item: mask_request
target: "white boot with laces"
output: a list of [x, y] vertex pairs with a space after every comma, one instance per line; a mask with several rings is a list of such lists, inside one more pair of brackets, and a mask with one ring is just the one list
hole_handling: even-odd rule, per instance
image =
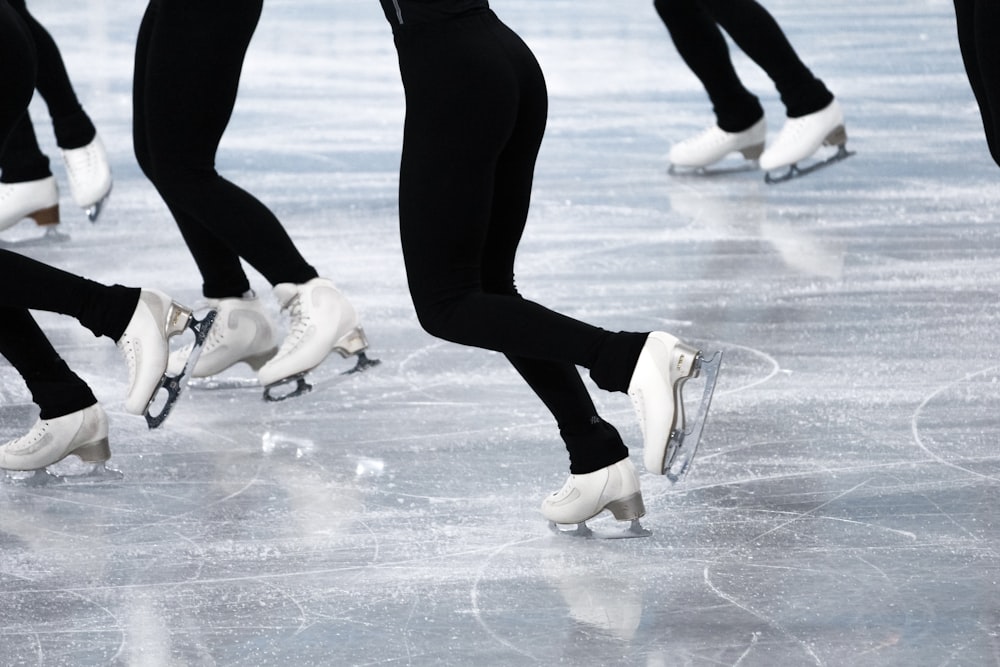
[[553, 524], [581, 524], [608, 509], [619, 521], [636, 521], [646, 513], [641, 494], [638, 476], [630, 460], [626, 458], [616, 463], [591, 473], [576, 475], [571, 474], [562, 488], [545, 498], [541, 507], [542, 515]]
[[108, 442], [108, 419], [99, 403], [80, 410], [60, 417], [45, 420], [39, 419], [27, 434], [8, 442], [0, 447], [0, 468], [21, 471], [38, 470], [58, 462], [72, 454], [89, 463], [101, 463], [111, 458]]
[[814, 113], [795, 118], [788, 118], [775, 141], [760, 156], [759, 165], [765, 171], [771, 171], [790, 166], [813, 155], [823, 146], [843, 146], [847, 140], [843, 111], [835, 98], [828, 106]]
[[739, 152], [748, 160], [756, 160], [764, 150], [767, 128], [764, 117], [745, 130], [738, 132], [728, 132], [715, 125], [695, 136], [672, 146], [668, 156], [672, 168], [676, 167], [694, 169], [707, 167], [720, 161], [731, 153]]
[[52, 226], [60, 223], [59, 210], [59, 193], [56, 179], [51, 175], [42, 179], [13, 183], [0, 183], [0, 230], [6, 229], [27, 218], [33, 219], [38, 226]]
[[117, 344], [128, 365], [129, 377], [125, 408], [130, 414], [143, 415], [160, 386], [161, 380], [167, 368], [169, 348], [169, 338], [184, 331], [192, 317], [192, 311], [176, 303], [166, 294], [157, 290], [142, 289], [138, 303], [129, 324]]
[[112, 176], [105, 148], [99, 136], [95, 135], [94, 139], [88, 144], [82, 147], [73, 149], [63, 149], [62, 153], [73, 198], [76, 204], [83, 208], [91, 222], [96, 221], [112, 188]]
[[319, 365], [334, 350], [344, 358], [360, 353], [368, 346], [356, 312], [352, 305], [329, 279], [315, 278], [304, 284], [282, 283], [274, 286], [274, 294], [289, 319], [289, 330], [276, 354], [258, 370], [259, 383], [265, 387], [304, 374]]
[[[277, 348], [274, 328], [271, 317], [252, 290], [242, 297], [207, 299], [206, 306], [218, 312], [210, 329], [203, 348], [191, 373], [191, 377], [201, 378], [216, 375], [241, 362], [249, 365], [252, 369], [257, 370], [276, 354]], [[187, 344], [170, 355], [168, 370], [169, 375], [177, 375], [183, 368], [193, 349], [193, 344]]]

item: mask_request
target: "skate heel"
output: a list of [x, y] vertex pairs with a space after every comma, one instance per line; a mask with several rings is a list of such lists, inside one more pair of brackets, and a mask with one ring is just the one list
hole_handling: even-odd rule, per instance
[[193, 311], [175, 302], [171, 302], [166, 315], [164, 333], [168, 339], [183, 332], [187, 328], [193, 317]]
[[823, 145], [826, 146], [844, 146], [847, 141], [847, 134], [844, 125], [840, 125], [835, 128], [824, 138]]
[[335, 344], [333, 349], [345, 358], [358, 354], [368, 347], [368, 342], [362, 327], [359, 325], [338, 340]]
[[674, 347], [672, 351], [672, 361], [670, 371], [675, 386], [683, 381], [698, 376], [698, 371], [700, 366], [696, 364], [699, 354], [699, 350], [684, 343], [678, 342]]
[[28, 217], [35, 221], [36, 225], [42, 227], [56, 225], [60, 222], [59, 208], [58, 204], [53, 206], [40, 209], [28, 214]]
[[617, 520], [624, 521], [631, 521], [636, 520], [645, 515], [645, 508], [641, 493], [637, 491], [625, 498], [613, 501], [607, 504], [605, 508], [610, 511]]
[[742, 148], [739, 152], [748, 160], [757, 160], [763, 152], [765, 147], [764, 141], [763, 142]]
[[105, 437], [96, 441], [79, 448], [71, 452], [85, 462], [92, 463], [100, 463], [108, 460], [111, 456], [108, 438]]
[[274, 357], [277, 352], [277, 347], [272, 347], [271, 349], [257, 355], [247, 357], [243, 359], [254, 371], [258, 370], [271, 359]]

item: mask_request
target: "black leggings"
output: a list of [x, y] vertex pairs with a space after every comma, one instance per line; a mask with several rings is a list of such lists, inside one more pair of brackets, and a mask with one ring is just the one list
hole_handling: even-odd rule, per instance
[[[86, 145], [94, 139], [97, 131], [77, 99], [58, 48], [51, 36], [39, 22], [29, 13], [24, 0], [8, 0], [8, 4], [20, 15], [35, 45], [37, 56], [37, 78], [34, 85], [46, 103], [58, 146], [64, 149], [78, 148]], [[40, 150], [29, 114], [25, 111], [24, 115], [11, 130], [6, 144], [0, 152], [0, 181], [10, 183], [41, 179], [51, 175], [48, 158]]]
[[399, 190], [400, 231], [409, 287], [419, 321], [429, 333], [450, 341], [502, 352], [554, 415], [570, 453], [572, 473], [588, 473], [627, 457], [627, 450], [616, 430], [599, 418], [576, 366], [590, 368], [592, 378], [604, 389], [624, 392], [647, 334], [613, 333], [566, 317], [520, 297], [514, 285], [514, 259], [527, 217], [535, 161], [546, 123], [547, 95], [542, 73], [529, 48], [488, 10], [475, 10], [461, 18], [425, 24], [393, 26], [406, 99], [406, 110]]
[[799, 58], [774, 18], [754, 0], [654, 0], [654, 6], [666, 26], [681, 57], [704, 86], [713, 106], [719, 128], [733, 133], [747, 129], [763, 116], [763, 110], [758, 99], [742, 85], [731, 62], [727, 45], [719, 26], [727, 32], [744, 53], [765, 71], [775, 84], [789, 117], [800, 117], [820, 110], [832, 102], [833, 96], [821, 81], [815, 77]]
[[174, 217], [202, 275], [204, 296], [219, 298], [239, 296], [251, 288], [240, 261], [241, 257], [257, 270], [273, 285], [284, 282], [304, 283], [318, 276], [316, 270], [305, 261], [274, 214], [253, 196], [220, 176], [215, 169], [216, 152], [234, 107], [244, 56], [260, 15], [263, 0], [152, 0], [147, 7], [138, 36], [134, 76], [134, 147], [139, 164], [159, 192]]
[[[7, 250], [0, 249], [0, 354], [8, 360], [23, 377], [44, 419], [53, 418], [91, 406], [96, 400], [86, 384], [65, 365], [29, 313], [29, 308], [66, 314], [75, 317], [95, 334], [119, 339], [127, 325], [138, 301], [140, 291], [119, 286], [108, 287], [59, 270]], [[34, 48], [27, 26], [5, 0], [0, 1], [0, 92], [0, 144], [24, 114], [34, 89], [36, 68]]]
[[992, 158], [1000, 167], [1000, 51], [997, 47], [997, 37], [1000, 32], [1000, 4], [995, 0], [954, 0], [957, 22], [958, 39], [965, 68], [982, 116], [987, 142]]

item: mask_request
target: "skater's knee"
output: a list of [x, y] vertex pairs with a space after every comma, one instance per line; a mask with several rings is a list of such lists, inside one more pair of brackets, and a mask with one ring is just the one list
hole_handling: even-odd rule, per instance
[[659, 16], [665, 21], [683, 11], [690, 11], [697, 4], [697, 0], [653, 0], [654, 7]]

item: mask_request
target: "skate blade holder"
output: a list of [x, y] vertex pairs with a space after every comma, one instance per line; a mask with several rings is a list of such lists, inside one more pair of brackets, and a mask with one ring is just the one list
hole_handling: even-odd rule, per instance
[[801, 167], [796, 163], [790, 165], [784, 173], [776, 176], [772, 176], [771, 172], [766, 172], [764, 179], [766, 184], [778, 184], [792, 180], [816, 171], [853, 156], [855, 152], [846, 149], [846, 144], [839, 144], [835, 153], [825, 159], [820, 160], [807, 166]]
[[[720, 349], [707, 358], [700, 351], [695, 359], [692, 377], [703, 377], [705, 382], [701, 400], [695, 417], [685, 429], [672, 431], [669, 440], [663, 473], [671, 483], [677, 483], [689, 470], [700, 442], [721, 367], [723, 353]], [[678, 403], [683, 399], [678, 394]]]
[[589, 527], [585, 521], [575, 524], [559, 524], [550, 521], [548, 525], [551, 531], [559, 536], [586, 539], [621, 539], [638, 538], [651, 536], [652, 532], [641, 525], [639, 519], [632, 519], [627, 527], [623, 528], [608, 529], [600, 528], [595, 530]]
[[[188, 357], [182, 370], [175, 376], [163, 375], [158, 386], [151, 397], [143, 415], [150, 430], [157, 428], [166, 420], [179, 397], [188, 377], [189, 370], [193, 368], [197, 361], [209, 331], [217, 315], [217, 310], [210, 310], [200, 320], [191, 315], [186, 326], [195, 334], [195, 342], [191, 353]], [[165, 390], [168, 395], [157, 413], [153, 415], [153, 409], [161, 390]]]
[[[262, 398], [267, 402], [279, 402], [309, 393], [315, 387], [305, 379], [309, 371], [304, 371], [265, 386]], [[357, 353], [358, 360], [354, 367], [341, 373], [341, 375], [349, 375], [363, 372], [380, 364], [380, 360], [369, 358], [364, 351]], [[292, 384], [296, 385], [286, 392], [281, 390], [285, 387]]]

